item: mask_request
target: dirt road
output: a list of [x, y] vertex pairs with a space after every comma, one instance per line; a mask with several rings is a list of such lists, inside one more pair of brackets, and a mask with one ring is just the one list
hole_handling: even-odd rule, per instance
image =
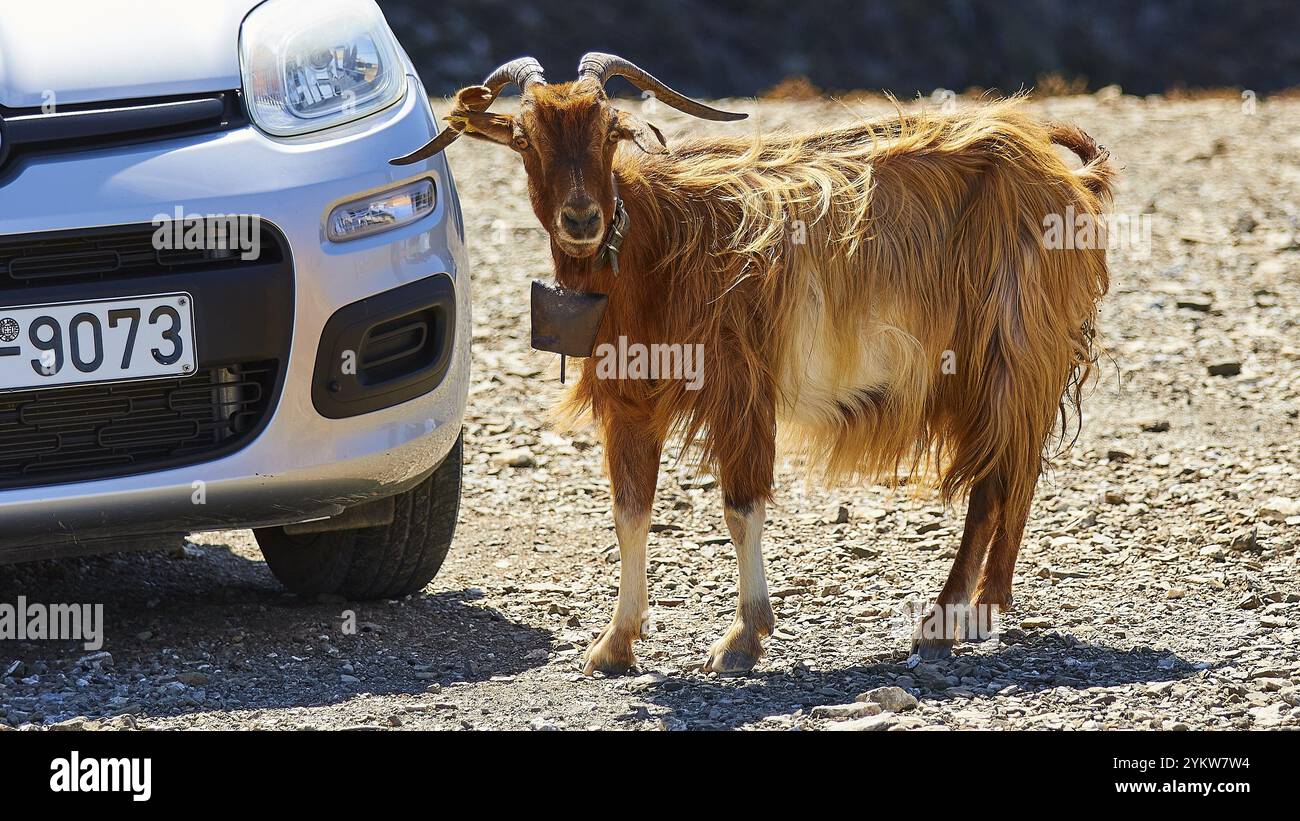
[[[640, 676], [586, 679], [578, 672], [578, 655], [613, 610], [618, 564], [599, 444], [592, 435], [557, 436], [545, 428], [545, 412], [559, 394], [555, 358], [528, 349], [527, 282], [548, 275], [547, 245], [526, 203], [523, 176], [512, 154], [465, 139], [451, 148], [472, 244], [476, 331], [464, 498], [458, 539], [441, 574], [423, 594], [395, 602], [302, 601], [279, 590], [246, 531], [202, 534], [185, 549], [0, 568], [0, 599], [104, 603], [109, 659], [61, 642], [0, 642], [0, 729], [43, 725], [158, 728], [824, 728], [868, 711], [844, 706], [872, 687], [901, 686], [920, 701], [847, 726], [874, 728], [1244, 728], [1300, 726], [1300, 420], [1300, 102], [1264, 102], [1248, 114], [1237, 100], [1169, 101], [1103, 96], [1054, 99], [1033, 106], [1042, 114], [1081, 123], [1127, 167], [1115, 211], [1133, 220], [1136, 242], [1111, 254], [1113, 290], [1103, 306], [1102, 337], [1111, 354], [1089, 399], [1081, 438], [1041, 485], [1016, 574], [1016, 604], [999, 641], [961, 647], [948, 663], [908, 667], [903, 601], [936, 594], [953, 556], [961, 514], [872, 487], [826, 490], [804, 484], [796, 465], [783, 465], [764, 543], [779, 628], [755, 674], [735, 679], [702, 674], [696, 667], [732, 618], [736, 572], [714, 483], [665, 464], [651, 541], [650, 582], [657, 631], [638, 644]], [[832, 122], [885, 110], [877, 104], [727, 102], [756, 114], [743, 126], [706, 125], [661, 109], [650, 116], [668, 133]]]

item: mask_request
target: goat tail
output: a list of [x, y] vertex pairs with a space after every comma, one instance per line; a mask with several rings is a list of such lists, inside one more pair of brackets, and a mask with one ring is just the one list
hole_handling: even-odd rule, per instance
[[1077, 126], [1063, 123], [1048, 123], [1049, 133], [1052, 142], [1068, 149], [1077, 155], [1084, 165], [1075, 172], [1081, 184], [1102, 201], [1108, 202], [1112, 195], [1112, 183], [1118, 172], [1110, 157], [1110, 152]]

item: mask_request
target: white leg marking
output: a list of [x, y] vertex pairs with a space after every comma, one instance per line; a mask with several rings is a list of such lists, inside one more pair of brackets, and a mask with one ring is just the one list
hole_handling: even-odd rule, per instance
[[615, 629], [639, 635], [642, 623], [649, 615], [646, 563], [647, 543], [651, 517], [650, 511], [640, 512], [630, 512], [615, 504], [614, 509], [615, 528], [620, 550], [620, 580], [618, 604], [611, 623]]
[[770, 607], [761, 548], [761, 537], [765, 516], [765, 505], [761, 500], [753, 503], [748, 511], [739, 511], [724, 505], [724, 516], [736, 551], [739, 568], [738, 587], [739, 613], [747, 612], [745, 605], [756, 605], [765, 613]]

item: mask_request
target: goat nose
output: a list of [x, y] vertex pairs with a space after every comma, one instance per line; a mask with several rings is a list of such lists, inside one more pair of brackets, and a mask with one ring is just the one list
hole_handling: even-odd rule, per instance
[[561, 223], [564, 230], [571, 238], [582, 240], [587, 240], [595, 238], [600, 227], [601, 221], [601, 213], [599, 207], [594, 203], [577, 206], [565, 206], [561, 212]]

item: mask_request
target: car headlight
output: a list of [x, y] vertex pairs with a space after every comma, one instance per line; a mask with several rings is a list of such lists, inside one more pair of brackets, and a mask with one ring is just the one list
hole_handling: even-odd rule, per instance
[[405, 90], [405, 72], [394, 37], [374, 0], [271, 0], [252, 11], [243, 22], [240, 38], [241, 67], [245, 98], [252, 121], [265, 132], [277, 136], [291, 136], [321, 130], [364, 117], [401, 99]]

